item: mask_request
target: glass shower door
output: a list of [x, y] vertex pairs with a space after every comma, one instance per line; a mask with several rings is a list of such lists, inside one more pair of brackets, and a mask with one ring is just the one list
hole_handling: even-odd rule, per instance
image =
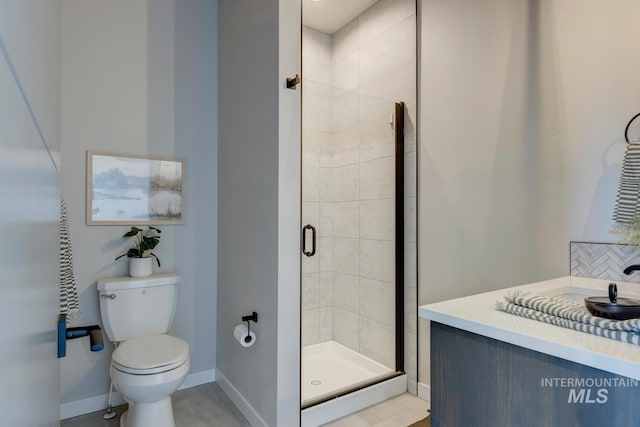
[[406, 180], [415, 182], [415, 166], [411, 177], [404, 172], [405, 164], [415, 164], [415, 157], [402, 144], [416, 140], [406, 111], [415, 111], [415, 2], [370, 1], [371, 7], [357, 13], [338, 28], [328, 28], [307, 17], [312, 5], [303, 2], [302, 131], [302, 279], [302, 408], [307, 407], [400, 374], [405, 371], [405, 271], [404, 254], [406, 245], [405, 218], [416, 213], [404, 212], [408, 204], [404, 189]]

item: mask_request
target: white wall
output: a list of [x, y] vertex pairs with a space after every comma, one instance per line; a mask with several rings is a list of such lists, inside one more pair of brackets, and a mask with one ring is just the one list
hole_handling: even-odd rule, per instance
[[[608, 231], [624, 144], [622, 139], [625, 123], [638, 110], [640, 61], [628, 52], [638, 51], [638, 30], [631, 17], [638, 16], [640, 5], [630, 0], [616, 3], [616, 7], [595, 1], [564, 1], [458, 0], [450, 1], [422, 0], [420, 149], [419, 272], [420, 304], [452, 298], [568, 274], [568, 240], [616, 241]], [[420, 382], [429, 383], [428, 323], [420, 322]]]
[[[161, 244], [155, 252], [162, 261], [162, 271], [176, 271], [182, 275], [177, 310], [172, 332], [190, 342], [192, 358], [191, 373], [215, 368], [216, 240], [216, 74], [216, 2], [181, 1], [176, 8], [173, 0], [97, 1], [62, 0], [62, 91], [61, 114], [62, 140], [62, 192], [68, 203], [76, 275], [84, 324], [101, 323], [95, 283], [98, 277], [128, 274], [126, 259], [114, 263], [114, 258], [128, 249], [127, 242], [120, 238], [127, 226], [85, 226], [85, 150], [183, 158], [186, 162], [185, 225], [161, 226], [163, 231]], [[111, 347], [102, 352], [90, 353], [85, 342], [76, 340], [69, 343], [68, 356], [62, 362], [62, 403], [104, 394], [108, 391], [108, 370]]]
[[47, 145], [45, 147], [11, 72], [5, 56], [0, 51], [0, 175], [2, 202], [0, 213], [0, 266], [3, 276], [1, 287], [3, 307], [0, 316], [2, 349], [0, 353], [0, 407], [3, 425], [20, 426], [55, 426], [58, 420], [59, 375], [57, 358], [56, 325], [59, 309], [59, 174], [47, 151], [58, 161], [60, 144], [59, 113], [60, 66], [59, 59], [59, 1], [16, 1], [1, 0], [0, 5], [0, 37], [12, 61]]

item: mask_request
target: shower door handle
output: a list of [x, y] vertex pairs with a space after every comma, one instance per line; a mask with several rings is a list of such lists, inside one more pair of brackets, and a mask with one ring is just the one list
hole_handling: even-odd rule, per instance
[[[314, 226], [308, 224], [303, 227], [302, 236], [302, 248], [303, 254], [309, 257], [314, 256], [316, 252], [316, 230]], [[307, 230], [312, 230], [312, 249], [310, 252], [306, 250], [306, 242]]]

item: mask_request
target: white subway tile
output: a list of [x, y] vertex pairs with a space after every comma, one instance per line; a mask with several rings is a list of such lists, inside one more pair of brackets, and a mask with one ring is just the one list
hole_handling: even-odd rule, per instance
[[359, 160], [359, 131], [357, 125], [349, 128], [339, 131], [334, 134], [333, 147], [333, 166], [338, 167], [357, 163]]
[[363, 162], [360, 164], [359, 179], [360, 189], [359, 194], [361, 200], [388, 198], [393, 198], [395, 195], [395, 158], [392, 156], [384, 158]]
[[302, 78], [305, 83], [310, 82], [314, 82], [327, 85], [331, 85], [332, 81], [333, 68], [331, 63], [325, 62], [311, 57], [303, 56]]
[[302, 274], [309, 273], [320, 272], [320, 264], [318, 256], [311, 257], [307, 257], [303, 255], [301, 258], [301, 268]]
[[358, 125], [360, 115], [359, 108], [359, 93], [355, 91], [347, 91], [333, 98], [331, 115], [332, 123], [332, 129], [335, 133]]
[[302, 205], [302, 216], [301, 214], [302, 225], [310, 224], [315, 226], [319, 223], [320, 215], [319, 202], [303, 202]]
[[319, 201], [320, 168], [318, 162], [307, 161], [303, 159], [302, 166], [304, 172], [302, 175], [302, 202], [315, 202]]
[[355, 238], [359, 237], [359, 201], [354, 201], [352, 202], [337, 202], [333, 204], [333, 235], [337, 237], [350, 237]]
[[302, 275], [301, 285], [302, 283], [302, 298], [303, 310], [306, 310], [314, 308], [319, 308], [319, 273], [306, 273]]
[[319, 158], [320, 166], [329, 168], [333, 167], [334, 133], [329, 133], [323, 132], [321, 140], [319, 142], [320, 147]]
[[359, 314], [333, 307], [333, 336], [334, 340], [356, 351], [359, 351]]
[[[333, 270], [333, 237], [319, 237], [317, 240], [317, 251], [315, 255], [310, 258], [313, 259], [318, 259], [318, 272], [327, 272]], [[307, 258], [305, 255], [303, 258]]]
[[360, 316], [360, 352], [365, 355], [379, 362], [392, 369], [395, 369], [395, 327], [378, 321]]
[[415, 0], [380, 0], [359, 17], [360, 33], [359, 39], [361, 44], [365, 44], [410, 17], [416, 15], [416, 7]]
[[358, 164], [357, 164], [333, 168], [333, 201], [337, 202], [344, 201], [354, 201], [359, 199], [359, 168]]
[[329, 307], [333, 305], [333, 272], [329, 271], [324, 272], [320, 272], [320, 292], [319, 297], [320, 307]]
[[391, 283], [364, 278], [360, 278], [359, 287], [360, 311], [360, 315], [370, 318], [392, 326], [395, 322], [395, 286]]
[[358, 276], [342, 273], [334, 272], [333, 279], [333, 306], [351, 312], [358, 313], [359, 309], [358, 298], [359, 300], [359, 280]]
[[392, 125], [389, 122], [389, 116], [385, 114], [377, 117], [377, 120], [372, 120], [362, 124], [359, 126], [360, 158], [362, 162], [379, 158], [393, 156], [395, 152], [395, 138]]
[[395, 102], [365, 95], [360, 93], [360, 123], [362, 124], [374, 120], [381, 120], [385, 123], [389, 124], [389, 116], [395, 113]]
[[302, 107], [303, 111], [302, 118], [302, 128], [328, 132], [332, 130], [331, 115], [331, 107], [333, 96], [333, 90], [330, 86], [312, 81], [306, 81], [304, 84], [304, 91], [302, 95]]
[[373, 200], [364, 200], [360, 201], [360, 210], [359, 225], [360, 223], [359, 237], [367, 239], [394, 240], [395, 236], [395, 199], [375, 199]]
[[356, 18], [347, 24], [342, 28], [332, 35], [333, 42], [332, 49], [332, 62], [338, 62], [346, 56], [359, 48], [360, 41], [359, 26], [359, 19]]
[[415, 59], [416, 49], [416, 25], [415, 18], [409, 18], [376, 37], [361, 47], [360, 52], [360, 85], [365, 84], [375, 79], [386, 75], [392, 70]]
[[332, 83], [334, 87], [343, 89], [348, 91], [356, 89], [360, 84], [360, 50], [359, 49], [350, 53], [333, 63], [332, 72]]
[[333, 219], [332, 221], [333, 203], [331, 202], [319, 202], [319, 226], [318, 233], [320, 237], [329, 237], [333, 236]]
[[302, 35], [303, 55], [315, 59], [328, 63], [331, 63], [332, 59], [332, 36], [310, 27], [303, 26]]
[[359, 253], [360, 263], [360, 276], [363, 277], [393, 283], [395, 279], [395, 246], [393, 241], [388, 241], [360, 239], [360, 249]]
[[359, 89], [359, 93], [369, 96], [394, 102], [402, 101], [406, 103], [415, 103], [416, 95], [416, 62], [414, 60], [410, 62], [393, 69], [368, 83], [361, 85]]
[[[318, 200], [322, 202], [330, 202], [333, 200], [334, 172], [334, 168], [324, 167], [319, 167], [319, 172], [318, 183], [319, 187], [318, 192]], [[307, 172], [304, 170], [303, 175]], [[303, 180], [304, 183], [304, 177]]]
[[347, 238], [333, 237], [333, 271], [336, 272], [354, 275], [359, 275], [359, 258], [358, 254], [359, 250], [358, 238]]
[[302, 313], [302, 344], [303, 346], [315, 344], [319, 342], [319, 308], [313, 308], [315, 309], [303, 310]]
[[333, 339], [333, 309], [330, 305], [326, 307], [321, 307], [319, 311], [319, 342], [325, 342]]

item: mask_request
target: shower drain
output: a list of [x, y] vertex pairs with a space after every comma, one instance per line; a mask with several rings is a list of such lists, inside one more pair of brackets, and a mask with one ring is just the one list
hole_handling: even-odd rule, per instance
[[315, 386], [323, 384], [322, 383], [322, 381], [318, 380], [312, 380], [310, 383], [310, 384]]

